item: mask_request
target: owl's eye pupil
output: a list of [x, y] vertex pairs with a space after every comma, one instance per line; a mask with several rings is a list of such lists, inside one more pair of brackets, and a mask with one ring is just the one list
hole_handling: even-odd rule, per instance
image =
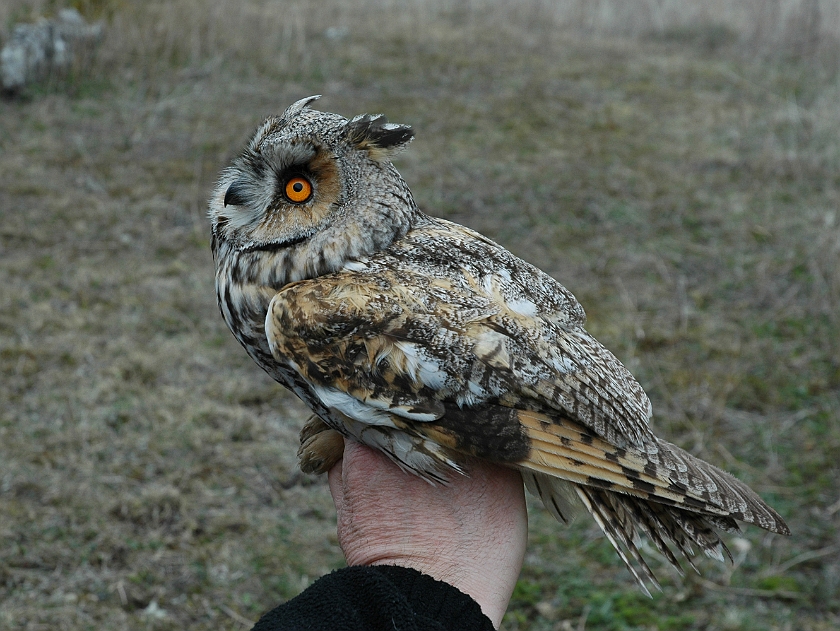
[[285, 184], [284, 191], [286, 198], [293, 203], [302, 203], [308, 201], [312, 195], [313, 189], [311, 182], [306, 178], [302, 176], [293, 176]]

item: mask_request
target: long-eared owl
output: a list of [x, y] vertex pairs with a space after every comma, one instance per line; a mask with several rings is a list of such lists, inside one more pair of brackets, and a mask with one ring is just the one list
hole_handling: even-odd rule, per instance
[[585, 314], [575, 297], [557, 281], [471, 229], [423, 213], [389, 158], [413, 139], [411, 127], [388, 123], [383, 116], [344, 117], [310, 109], [311, 96], [292, 104], [282, 116], [265, 119], [239, 157], [222, 173], [209, 204], [218, 302], [228, 327], [260, 367], [302, 399], [315, 413], [301, 433], [301, 467], [308, 472], [325, 472], [340, 458], [344, 435], [380, 450], [405, 470], [438, 484], [465, 472], [467, 457], [482, 458], [520, 470], [525, 482], [558, 520], [566, 522], [573, 504], [582, 504], [592, 515], [644, 590], [644, 579], [657, 582], [636, 547], [637, 533], [642, 533], [678, 568], [677, 552], [691, 564], [692, 544], [719, 560], [727, 551], [716, 530], [737, 531], [736, 519], [779, 533], [790, 533], [782, 518], [741, 481], [652, 434], [650, 400], [629, 371], [584, 328]]

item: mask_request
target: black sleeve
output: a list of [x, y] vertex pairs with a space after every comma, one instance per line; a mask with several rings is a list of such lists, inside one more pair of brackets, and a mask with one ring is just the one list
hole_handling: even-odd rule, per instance
[[424, 631], [465, 630], [494, 631], [492, 623], [482, 612], [477, 602], [456, 588], [413, 569], [394, 566], [354, 566], [337, 570], [319, 579], [299, 595], [267, 613], [257, 623], [251, 631], [375, 631], [379, 630]]

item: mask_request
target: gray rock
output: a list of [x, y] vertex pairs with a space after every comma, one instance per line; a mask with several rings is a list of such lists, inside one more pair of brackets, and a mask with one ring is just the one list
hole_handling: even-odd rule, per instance
[[5, 92], [19, 92], [23, 87], [53, 74], [65, 72], [86, 52], [91, 51], [102, 38], [104, 30], [103, 22], [88, 24], [75, 9], [64, 9], [54, 18], [41, 18], [33, 24], [19, 24], [15, 26], [9, 40], [0, 52], [0, 83]]

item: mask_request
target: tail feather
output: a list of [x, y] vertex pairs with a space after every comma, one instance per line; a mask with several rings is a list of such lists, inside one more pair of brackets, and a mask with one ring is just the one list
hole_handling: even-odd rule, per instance
[[[604, 495], [585, 487], [577, 486], [575, 489], [579, 497], [614, 548], [625, 565], [646, 595], [652, 597], [639, 571], [656, 588], [661, 592], [661, 586], [637, 547], [638, 537], [631, 521], [624, 518], [623, 511], [617, 512], [605, 499]], [[636, 564], [631, 563], [630, 557]]]
[[674, 548], [694, 571], [700, 573], [694, 561], [694, 545], [711, 558], [721, 561], [733, 558], [714, 528], [725, 526], [724, 530], [731, 530], [732, 524], [715, 516], [708, 516], [614, 492], [580, 485], [558, 484], [558, 480], [546, 475], [523, 471], [523, 477], [529, 490], [539, 496], [550, 513], [562, 523], [569, 523], [573, 509], [566, 494], [571, 491], [591, 515], [643, 591], [650, 596], [649, 584], [660, 590], [660, 583], [639, 550], [640, 535], [644, 535], [682, 577], [684, 571]]
[[560, 479], [526, 470], [520, 470], [527, 489], [542, 500], [544, 506], [554, 518], [564, 524], [569, 524], [577, 510], [573, 504], [577, 499], [574, 488], [570, 483]]
[[564, 479], [581, 485], [615, 491], [659, 503], [706, 515], [716, 515], [724, 518], [725, 530], [735, 527], [734, 518], [780, 534], [791, 534], [784, 520], [749, 487], [729, 474], [669, 443], [655, 439], [644, 451], [614, 446], [580, 425], [567, 419], [550, 417], [536, 412], [517, 410], [518, 418], [531, 443], [531, 451], [526, 460], [519, 463], [520, 467]]
[[650, 506], [639, 500], [614, 494], [609, 494], [609, 498], [614, 506], [623, 506], [630, 511], [641, 529], [658, 550], [676, 569], [681, 577], [685, 574], [679, 561], [665, 540], [671, 541], [693, 569], [698, 571], [691, 558], [694, 553], [690, 543], [678, 529], [669, 528], [666, 515], [661, 514]]
[[712, 558], [722, 561], [732, 556], [717, 531], [739, 532], [736, 519], [782, 534], [790, 533], [781, 517], [747, 486], [730, 475], [665, 441], [656, 441], [643, 450], [615, 447], [580, 425], [563, 418], [549, 417], [536, 412], [517, 410], [519, 419], [530, 440], [531, 450], [527, 458], [518, 463], [528, 487], [540, 497], [547, 508], [558, 520], [565, 523], [570, 517], [568, 496], [570, 489], [592, 516], [645, 593], [650, 594], [647, 583], [659, 589], [659, 583], [638, 549], [639, 534], [644, 535], [682, 576], [681, 556], [695, 572], [695, 548]]

